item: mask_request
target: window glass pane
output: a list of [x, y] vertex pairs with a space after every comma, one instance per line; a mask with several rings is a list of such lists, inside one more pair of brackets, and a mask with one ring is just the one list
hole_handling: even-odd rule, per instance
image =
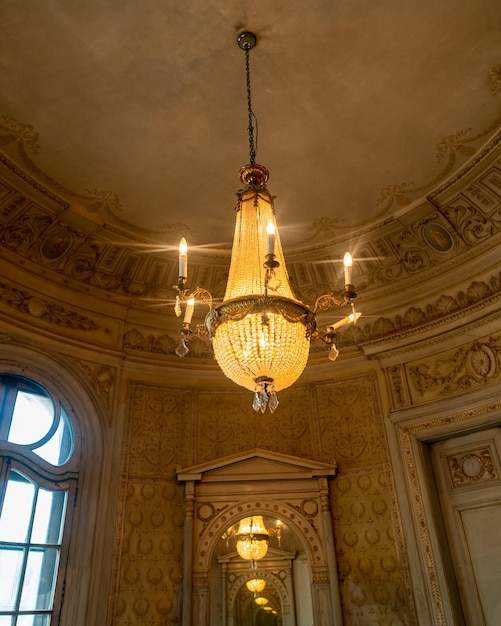
[[60, 544], [61, 538], [65, 511], [66, 491], [61, 491], [57, 492], [40, 489], [39, 490], [31, 539], [31, 543], [39, 543]]
[[10, 429], [8, 437], [8, 441], [23, 445], [35, 443], [45, 436], [50, 429], [54, 419], [54, 405], [49, 397], [23, 391], [18, 391]]
[[50, 615], [24, 615], [17, 618], [16, 626], [49, 626], [50, 622]]
[[14, 610], [16, 605], [17, 593], [23, 565], [23, 557], [24, 551], [19, 549], [0, 547], [0, 611]]
[[64, 411], [61, 411], [59, 425], [56, 432], [50, 440], [40, 447], [33, 450], [40, 457], [54, 465], [60, 466], [67, 462], [73, 450], [73, 440], [72, 433], [69, 421]]
[[35, 486], [18, 472], [12, 470], [7, 484], [5, 498], [0, 520], [0, 541], [19, 542], [26, 542], [29, 529], [32, 513], [35, 490]]
[[12, 626], [13, 622], [12, 621], [12, 617], [8, 616], [0, 616], [0, 626]]
[[20, 610], [44, 610], [51, 609], [52, 605], [59, 554], [59, 549], [55, 548], [49, 548], [45, 549], [37, 548], [33, 548], [29, 551], [22, 593], [21, 597]]

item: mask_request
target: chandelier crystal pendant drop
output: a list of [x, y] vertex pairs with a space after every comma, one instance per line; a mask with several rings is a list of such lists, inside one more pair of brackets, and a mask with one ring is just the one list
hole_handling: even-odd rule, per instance
[[[188, 342], [192, 335], [191, 322], [195, 301], [205, 301], [210, 306], [203, 331], [211, 337], [215, 358], [224, 374], [237, 384], [254, 392], [253, 410], [264, 412], [268, 407], [272, 413], [278, 406], [277, 392], [292, 385], [304, 370], [308, 359], [311, 340], [319, 338], [331, 347], [329, 358], [336, 359], [337, 351], [334, 344], [335, 332], [340, 326], [356, 322], [360, 314], [355, 312], [353, 301], [356, 295], [351, 279], [352, 255], [345, 255], [345, 287], [340, 300], [329, 293], [318, 298], [313, 309], [295, 298], [289, 280], [275, 217], [273, 198], [266, 187], [269, 174], [265, 167], [256, 163], [249, 63], [249, 52], [256, 44], [256, 36], [247, 32], [238, 35], [237, 43], [245, 53], [248, 111], [248, 129], [250, 162], [240, 169], [240, 179], [244, 187], [238, 193], [236, 222], [227, 287], [222, 303], [213, 306], [211, 293], [199, 287], [191, 295], [187, 286], [187, 245], [183, 237], [179, 249], [179, 279], [175, 287], [178, 293], [175, 310], [178, 316], [182, 314], [181, 301], [187, 301], [180, 342], [176, 352], [181, 357], [189, 352]], [[316, 315], [319, 310], [329, 310], [333, 306], [351, 306], [351, 314], [330, 326], [322, 333], [317, 330]]]

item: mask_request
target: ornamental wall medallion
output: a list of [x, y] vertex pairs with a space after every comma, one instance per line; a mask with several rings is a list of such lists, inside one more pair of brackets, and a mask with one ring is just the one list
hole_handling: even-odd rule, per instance
[[422, 232], [423, 238], [430, 247], [439, 252], [447, 252], [451, 250], [453, 246], [453, 241], [451, 236], [448, 232], [442, 225], [435, 223], [428, 223], [423, 227]]
[[43, 242], [40, 247], [40, 251], [43, 257], [51, 261], [56, 260], [65, 254], [72, 244], [73, 239], [70, 233], [66, 230], [62, 229], [58, 229], [53, 231]]
[[474, 483], [478, 483], [499, 480], [499, 475], [494, 455], [490, 446], [486, 446], [475, 450], [449, 456], [447, 456], [447, 461], [454, 489], [455, 488], [463, 487]]

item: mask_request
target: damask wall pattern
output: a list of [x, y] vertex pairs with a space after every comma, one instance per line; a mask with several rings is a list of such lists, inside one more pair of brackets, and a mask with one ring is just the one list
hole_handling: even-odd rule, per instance
[[129, 396], [128, 433], [124, 454], [121, 482], [120, 506], [116, 537], [115, 593], [111, 597], [108, 622], [114, 626], [171, 625], [180, 623], [181, 603], [184, 508], [184, 489], [175, 479], [176, 467], [191, 465], [190, 443], [191, 433], [191, 394], [186, 390], [132, 383]]
[[253, 448], [269, 449], [276, 452], [320, 460], [318, 433], [311, 419], [310, 397], [307, 388], [297, 387], [279, 392], [280, 406], [273, 415], [254, 412], [251, 406], [252, 392], [223, 392], [199, 391], [197, 395], [196, 449], [197, 463], [208, 461]]
[[388, 464], [379, 467], [349, 471], [332, 481], [331, 491], [333, 520], [343, 613], [346, 625], [378, 625], [398, 626], [418, 623], [410, 593], [411, 583], [408, 572], [405, 551], [398, 522], [392, 514], [396, 509], [392, 484], [392, 474]]
[[123, 503], [117, 528], [116, 549], [115, 593], [110, 610], [110, 626], [161, 626], [179, 623], [181, 606], [184, 503], [183, 488], [175, 481], [175, 470], [257, 447], [320, 461], [337, 460], [339, 474], [331, 482], [331, 504], [345, 624], [411, 625], [416, 623], [394, 488], [392, 482], [376, 377], [370, 373], [346, 380], [299, 386], [280, 392], [280, 406], [274, 414], [255, 414], [250, 405], [252, 393], [172, 388], [135, 382], [131, 384], [127, 443], [124, 448], [122, 483]]

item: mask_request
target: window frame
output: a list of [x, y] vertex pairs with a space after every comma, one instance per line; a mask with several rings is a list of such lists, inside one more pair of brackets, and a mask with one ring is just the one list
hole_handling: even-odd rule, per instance
[[[61, 578], [66, 584], [60, 590], [64, 597], [59, 615], [54, 612], [53, 626], [107, 626], [107, 608], [112, 600], [109, 595], [113, 573], [113, 557], [115, 522], [117, 511], [116, 501], [119, 492], [120, 449], [112, 444], [116, 436], [112, 422], [91, 381], [70, 359], [53, 351], [42, 343], [0, 333], [0, 373], [15, 375], [35, 382], [63, 405], [73, 430], [73, 453], [71, 459], [62, 467], [53, 466], [37, 456], [36, 463], [26, 461], [18, 446], [4, 443], [2, 454], [11, 456], [13, 463], [27, 465], [36, 476], [45, 475], [51, 480], [60, 482], [78, 475], [78, 488], [75, 492], [71, 526], [68, 530], [66, 560], [66, 575]], [[75, 348], [75, 360], [79, 353]]]
[[[0, 392], [7, 389], [0, 401], [0, 461], [0, 511], [2, 511], [6, 492], [11, 473], [14, 469], [37, 487], [51, 491], [67, 491], [67, 499], [63, 522], [63, 527], [53, 596], [50, 623], [55, 624], [60, 623], [64, 597], [68, 559], [72, 533], [73, 518], [78, 492], [78, 459], [74, 458], [77, 453], [73, 444], [71, 454], [63, 465], [54, 465], [38, 455], [33, 448], [35, 444], [20, 444], [7, 441], [13, 415], [18, 390], [44, 394], [52, 400], [54, 411], [56, 415], [52, 424], [46, 434], [36, 442], [38, 448], [54, 435], [57, 429], [58, 417], [69, 421], [73, 442], [75, 438], [75, 425], [65, 410], [65, 416], [61, 416], [62, 406], [58, 398], [41, 384], [28, 377], [10, 373], [7, 375], [15, 383], [3, 388], [3, 379], [8, 377], [3, 371], [0, 375]], [[28, 549], [32, 541], [18, 542], [24, 550]], [[16, 608], [11, 615], [22, 616], [23, 612]], [[10, 419], [3, 419], [5, 412]], [[25, 571], [23, 566], [23, 577]]]
[[[67, 498], [63, 526], [62, 538], [59, 550], [59, 556], [56, 574], [56, 582], [54, 588], [51, 613], [51, 625], [61, 623], [61, 615], [66, 584], [66, 576], [73, 524], [73, 514], [76, 504], [78, 489], [78, 480], [77, 476], [58, 477], [56, 480], [48, 478], [25, 459], [20, 459], [10, 455], [4, 455], [0, 445], [0, 511], [2, 508], [9, 476], [13, 469], [34, 483], [36, 487], [53, 491], [67, 491]], [[18, 543], [28, 549], [32, 542], [27, 541]], [[25, 612], [16, 610], [11, 613], [19, 616]]]

